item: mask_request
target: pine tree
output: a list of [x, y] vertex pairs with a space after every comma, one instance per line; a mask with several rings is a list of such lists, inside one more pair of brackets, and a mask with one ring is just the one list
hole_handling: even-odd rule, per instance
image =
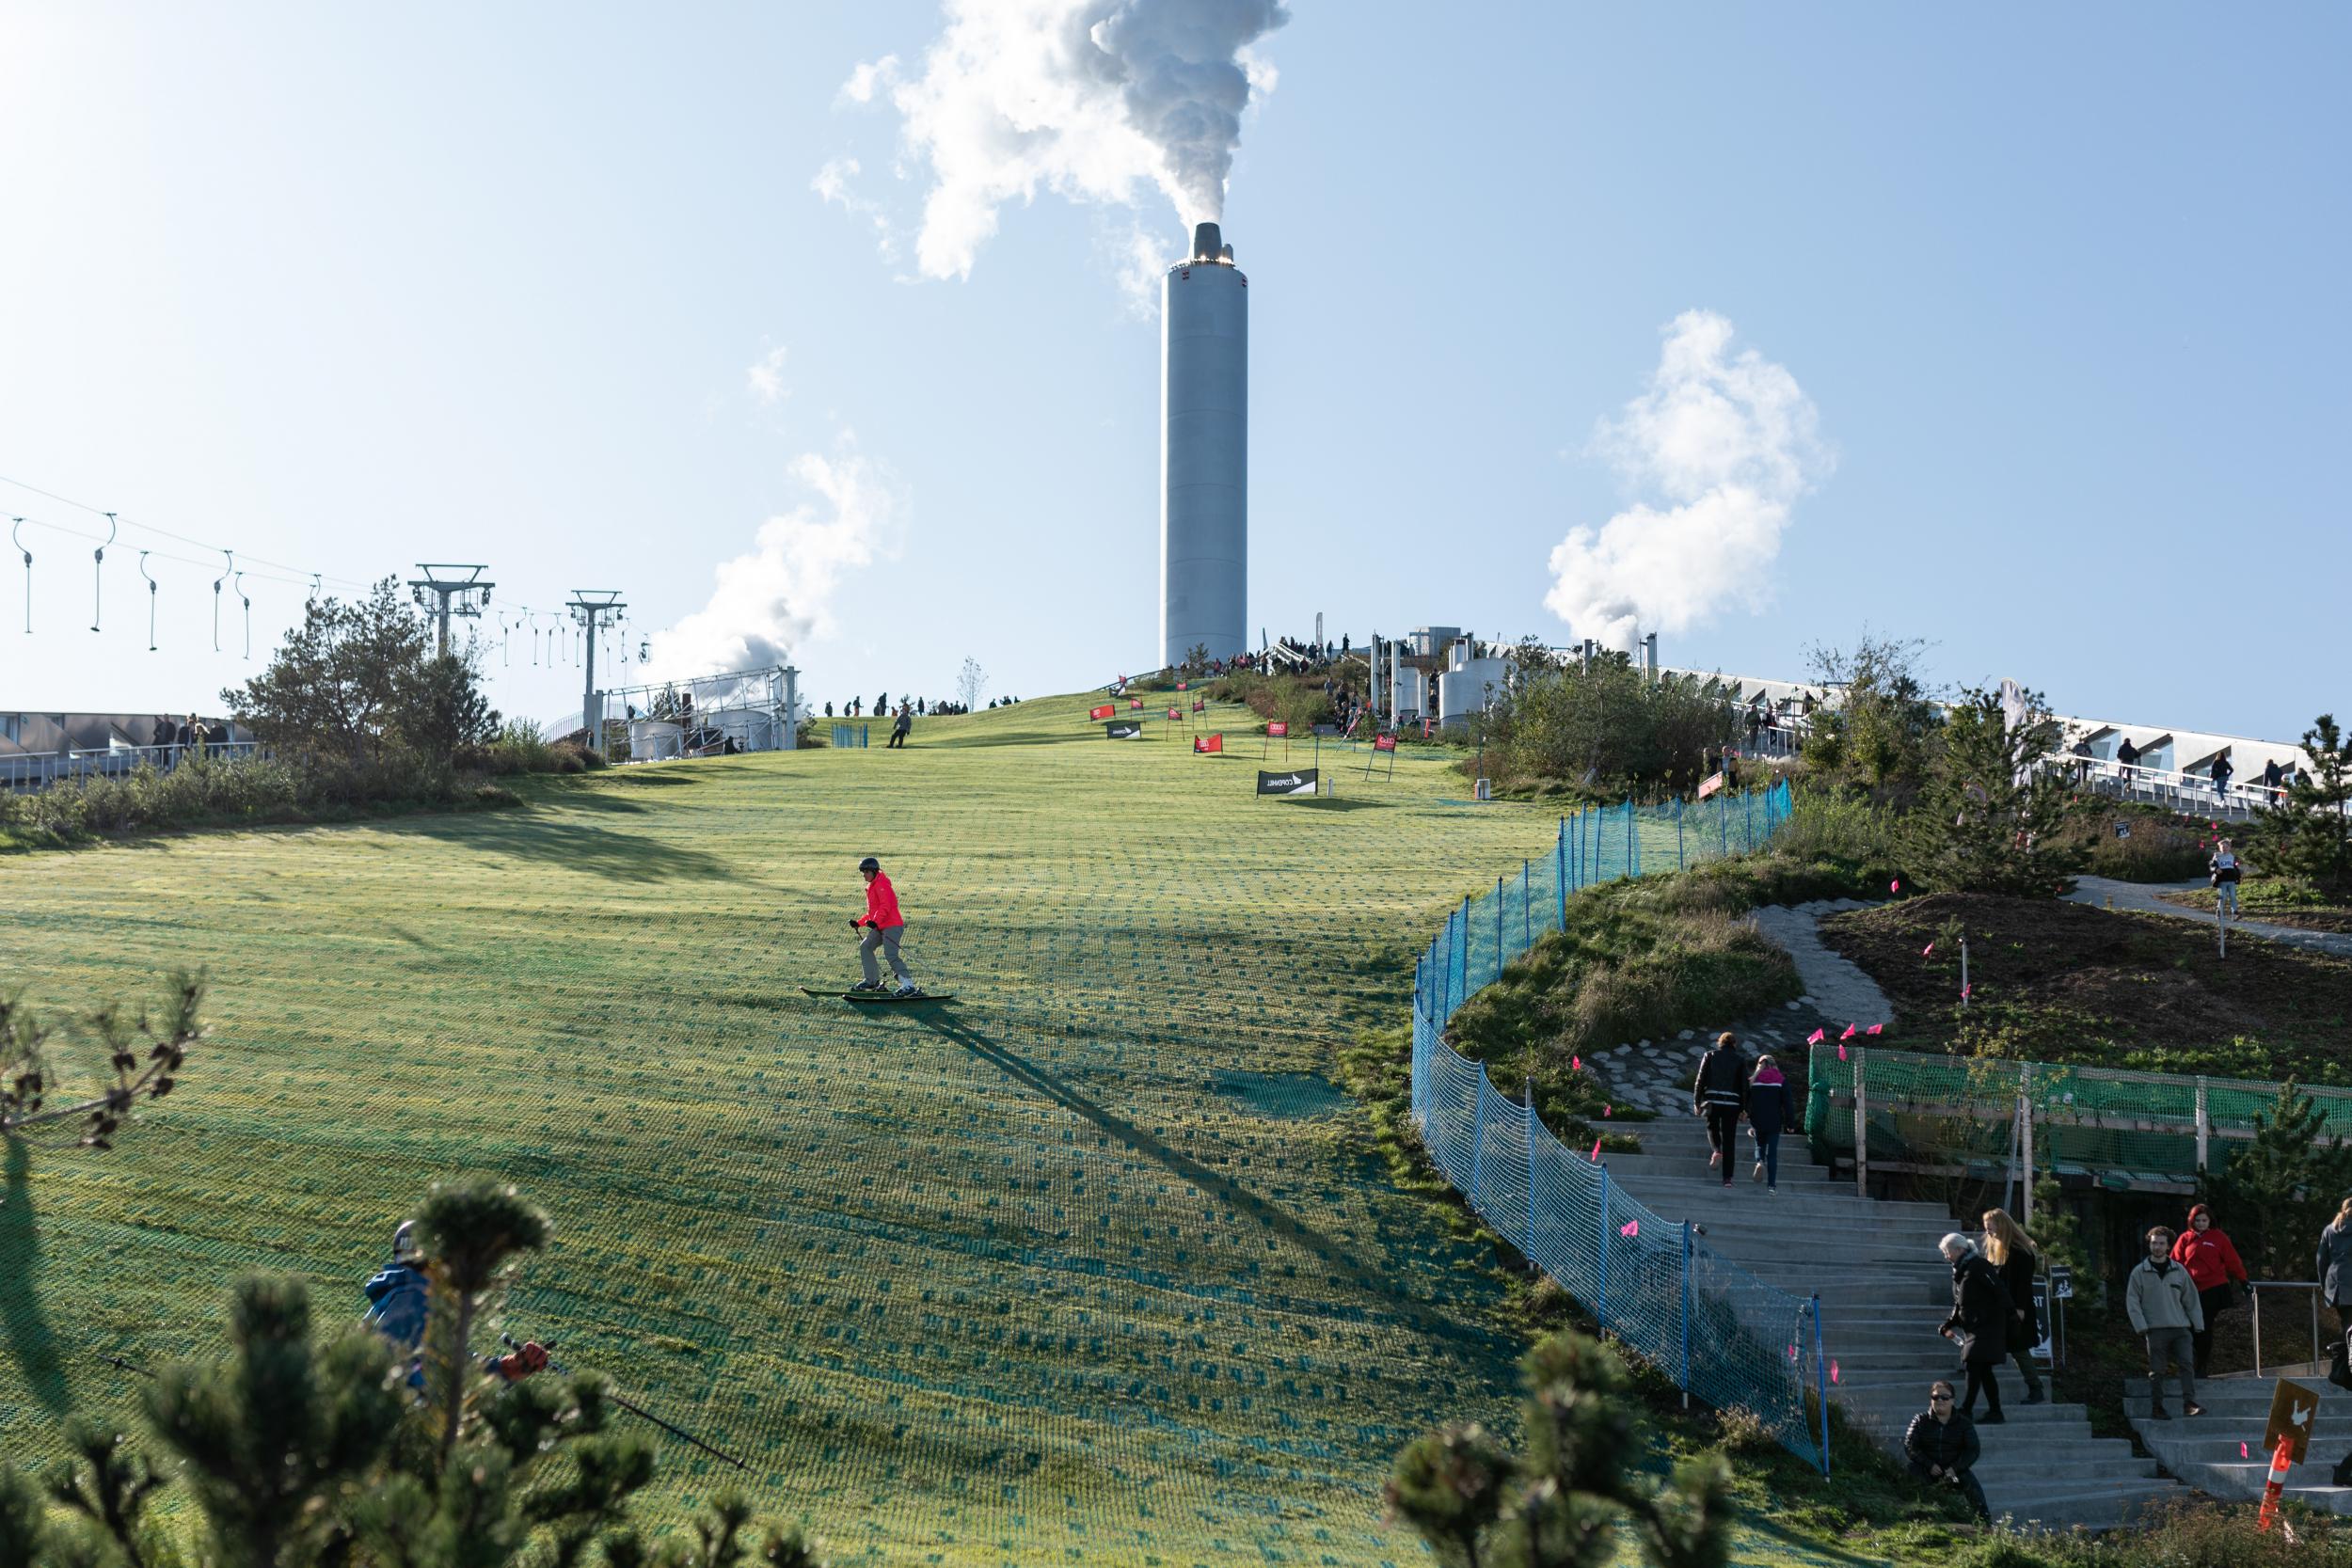
[[1970, 688], [1950, 709], [1915, 809], [1901, 820], [1897, 844], [1915, 879], [1932, 890], [2049, 897], [2062, 891], [2068, 864], [2054, 837], [2069, 808], [2069, 794], [2059, 776], [2037, 767], [2056, 747], [2059, 732], [2040, 693], [2026, 693], [2025, 721], [2012, 724], [1998, 694]]
[[2233, 1143], [2201, 1192], [2230, 1233], [2253, 1277], [2297, 1278], [2310, 1268], [2312, 1241], [2333, 1217], [2343, 1194], [2352, 1190], [2352, 1147], [2328, 1133], [2326, 1114], [2291, 1081], [2282, 1085], [2269, 1114], [2255, 1113], [2251, 1139]]
[[2352, 747], [2331, 714], [2322, 714], [2301, 740], [2313, 764], [2287, 787], [2284, 799], [2262, 812], [2256, 821], [2257, 865], [2265, 872], [2304, 879], [2333, 894], [2352, 893]]
[[1417, 1438], [1399, 1453], [1384, 1495], [1391, 1511], [1415, 1528], [1445, 1568], [1597, 1568], [1615, 1560], [1615, 1535], [1621, 1519], [1630, 1526], [1645, 1562], [1656, 1568], [1723, 1568], [1730, 1515], [1729, 1477], [1719, 1459], [1687, 1461], [1662, 1484], [1639, 1476], [1630, 1464], [1645, 1449], [1625, 1370], [1614, 1353], [1586, 1338], [1562, 1332], [1537, 1344], [1523, 1360], [1525, 1447], [1518, 1456], [1478, 1425], [1450, 1428]]

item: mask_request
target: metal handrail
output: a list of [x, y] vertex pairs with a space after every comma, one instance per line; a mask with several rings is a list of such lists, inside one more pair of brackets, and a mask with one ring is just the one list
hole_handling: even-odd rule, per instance
[[2318, 1281], [2283, 1281], [2266, 1280], [2246, 1282], [2252, 1307], [2254, 1364], [2253, 1375], [2259, 1377], [2263, 1371], [2261, 1292], [2265, 1288], [2275, 1290], [2305, 1290], [2311, 1292], [2311, 1339], [2312, 1354], [2310, 1359], [2315, 1363], [2320, 1359], [2319, 1310], [2321, 1287]]
[[260, 741], [213, 739], [201, 744], [73, 749], [53, 752], [28, 752], [0, 756], [0, 786], [15, 789], [40, 789], [59, 781], [125, 777], [145, 764], [166, 772], [200, 752], [206, 761], [244, 761], [264, 754]]

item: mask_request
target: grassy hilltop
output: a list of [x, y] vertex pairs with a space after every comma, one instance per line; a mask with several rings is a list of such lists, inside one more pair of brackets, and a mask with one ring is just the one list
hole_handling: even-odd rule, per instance
[[[1441, 760], [1404, 757], [1391, 783], [1341, 766], [1336, 801], [1258, 800], [1248, 715], [1218, 714], [1240, 755], [1197, 759], [1176, 741], [1106, 742], [1075, 696], [918, 725], [911, 749], [822, 751], [647, 767], [541, 784], [528, 809], [367, 826], [198, 835], [0, 861], [0, 942], [10, 981], [58, 1011], [144, 990], [174, 964], [212, 967], [215, 1033], [172, 1098], [109, 1155], [49, 1149], [10, 1161], [0, 1215], [0, 1449], [41, 1454], [66, 1411], [124, 1407], [131, 1392], [98, 1354], [215, 1354], [225, 1283], [257, 1266], [309, 1276], [324, 1319], [352, 1311], [396, 1221], [434, 1179], [483, 1172], [514, 1180], [554, 1215], [558, 1243], [526, 1270], [509, 1322], [749, 1461], [761, 1513], [805, 1520], [837, 1556], [908, 1563], [1423, 1561], [1409, 1534], [1380, 1523], [1377, 1487], [1398, 1445], [1435, 1421], [1507, 1413], [1518, 1351], [1478, 1258], [1381, 1180], [1358, 1112], [1327, 1081], [1335, 1052], [1364, 1022], [1399, 1022], [1410, 957], [1458, 895], [1552, 841], [1553, 817], [1529, 807], [1467, 808]], [[871, 1017], [794, 989], [852, 978], [857, 856], [880, 854], [901, 891], [919, 977], [959, 1004]], [[711, 1461], [668, 1447], [662, 1495], [682, 1508], [721, 1479]]]

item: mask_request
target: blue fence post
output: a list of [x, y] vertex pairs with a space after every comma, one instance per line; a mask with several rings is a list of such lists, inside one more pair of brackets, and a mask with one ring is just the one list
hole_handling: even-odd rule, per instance
[[1561, 820], [1556, 847], [1556, 894], [1559, 922], [1558, 928], [1565, 932], [1565, 905], [1567, 894], [1566, 861], [1565, 846], [1566, 840], [1566, 820], [1564, 816]]
[[1468, 949], [1471, 898], [1465, 895], [1459, 919], [1459, 982], [1454, 993], [1454, 1006], [1458, 1007], [1467, 997], [1469, 990]]
[[1605, 1334], [1608, 1324], [1607, 1300], [1608, 1296], [1609, 1225], [1609, 1180], [1608, 1167], [1604, 1163], [1600, 1172], [1600, 1189], [1597, 1217], [1597, 1296], [1595, 1314], [1597, 1325]]
[[1473, 1163], [1471, 1196], [1473, 1210], [1484, 1216], [1483, 1187], [1484, 1119], [1487, 1092], [1486, 1077], [1483, 1064], [1473, 1061], [1472, 1066], [1477, 1075], [1473, 1129]]
[[1498, 877], [1495, 893], [1496, 954], [1495, 958], [1496, 978], [1500, 978], [1504, 959], [1505, 948], [1503, 933], [1503, 918], [1506, 900], [1504, 896], [1504, 882], [1502, 878]]
[[1527, 1187], [1525, 1233], [1523, 1248], [1534, 1269], [1541, 1271], [1535, 1247], [1535, 1232], [1537, 1221], [1536, 1184], [1536, 1135], [1542, 1127], [1534, 1104], [1532, 1077], [1526, 1085], [1525, 1136], [1527, 1150]]
[[1811, 1297], [1810, 1303], [1816, 1343], [1817, 1399], [1820, 1413], [1820, 1452], [1822, 1472], [1826, 1479], [1830, 1473], [1830, 1422], [1826, 1391], [1826, 1363], [1823, 1356], [1819, 1292]]
[[1687, 1219], [1681, 1226], [1681, 1322], [1682, 1365], [1681, 1386], [1684, 1409], [1689, 1408], [1691, 1382], [1691, 1328], [1692, 1235], [1692, 1225]]

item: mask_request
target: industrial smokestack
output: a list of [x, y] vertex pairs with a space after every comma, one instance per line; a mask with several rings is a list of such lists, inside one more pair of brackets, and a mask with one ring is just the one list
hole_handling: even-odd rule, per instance
[[1211, 657], [1227, 658], [1247, 650], [1248, 278], [1227, 261], [1217, 223], [1198, 225], [1191, 258], [1168, 269], [1163, 288], [1162, 601], [1160, 627], [1163, 666], [1179, 665], [1195, 646], [1205, 646]]

